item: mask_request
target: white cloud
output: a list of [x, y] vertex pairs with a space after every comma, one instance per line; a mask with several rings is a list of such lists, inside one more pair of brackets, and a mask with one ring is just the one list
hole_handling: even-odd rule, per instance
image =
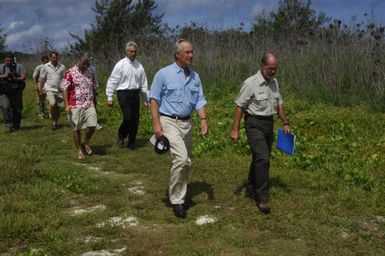
[[13, 21], [15, 22], [11, 22], [8, 27], [9, 30], [12, 30], [18, 27], [19, 26], [23, 25], [25, 23], [22, 21]]
[[196, 0], [192, 1], [174, 0], [159, 0], [158, 5], [159, 7], [163, 7], [166, 14], [172, 14], [180, 12], [199, 11], [200, 8], [202, 12], [206, 12], [208, 7], [212, 6], [216, 6], [220, 9], [235, 7], [237, 2], [237, 0]]
[[10, 45], [18, 45], [21, 40], [25, 40], [25, 38], [31, 38], [35, 37], [43, 32], [42, 27], [41, 25], [37, 24], [35, 24], [27, 30], [22, 31], [14, 33], [11, 34], [7, 36], [6, 40], [6, 44], [9, 46]]
[[268, 15], [272, 12], [276, 11], [278, 8], [278, 4], [276, 3], [258, 3], [254, 5], [252, 9], [252, 14], [254, 17], [260, 15], [264, 13], [264, 14]]

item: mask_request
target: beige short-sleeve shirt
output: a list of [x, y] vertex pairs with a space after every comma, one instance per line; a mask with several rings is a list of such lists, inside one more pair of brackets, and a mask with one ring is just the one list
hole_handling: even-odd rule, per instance
[[43, 67], [40, 73], [40, 79], [46, 79], [46, 81], [44, 85], [44, 90], [45, 92], [49, 91], [58, 92], [60, 91], [60, 83], [62, 79], [66, 69], [64, 65], [60, 63], [58, 63], [56, 67], [51, 64], [53, 63], [49, 62], [45, 64], [44, 65], [44, 69]]
[[283, 100], [279, 91], [278, 81], [274, 78], [268, 83], [264, 78], [259, 70], [256, 74], [250, 77], [243, 82], [242, 87], [238, 96], [235, 102], [237, 106], [241, 107], [248, 113], [252, 115], [269, 116], [276, 114], [278, 110], [278, 106], [282, 104]]

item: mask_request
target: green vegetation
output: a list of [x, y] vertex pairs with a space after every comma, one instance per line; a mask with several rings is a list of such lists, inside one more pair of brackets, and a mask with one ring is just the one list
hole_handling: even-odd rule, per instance
[[[208, 138], [200, 137], [197, 125], [195, 131], [193, 166], [189, 181], [189, 195], [192, 205], [185, 220], [175, 219], [169, 207], [166, 196], [169, 171], [169, 156], [156, 155], [148, 141], [152, 131], [149, 110], [142, 108], [139, 140], [140, 148], [136, 152], [117, 148], [115, 140], [120, 117], [118, 107], [111, 109], [104, 106], [105, 98], [102, 92], [99, 96], [99, 116], [104, 128], [96, 133], [92, 143], [96, 155], [78, 162], [68, 125], [54, 132], [49, 129], [49, 120], [37, 120], [34, 93], [29, 85], [24, 93], [25, 108], [21, 131], [6, 135], [1, 129], [0, 196], [0, 252], [9, 255], [80, 255], [84, 252], [105, 250], [122, 255], [357, 255], [379, 255], [384, 251], [385, 219], [384, 195], [385, 139], [382, 129], [385, 125], [384, 115], [363, 106], [351, 107], [338, 107], [323, 103], [312, 103], [290, 95], [285, 96], [288, 115], [298, 137], [296, 154], [293, 158], [273, 150], [271, 172], [273, 213], [268, 216], [260, 215], [251, 199], [234, 193], [246, 177], [250, 158], [244, 133], [239, 144], [233, 145], [229, 139], [235, 97], [238, 88], [223, 90], [219, 93], [217, 87], [206, 86], [210, 131]], [[204, 214], [216, 219], [215, 223], [198, 226], [194, 222]], [[60, 123], [66, 124], [64, 113]]]
[[84, 39], [76, 35], [72, 34], [70, 35], [78, 41], [72, 47], [72, 51], [82, 51], [87, 50], [107, 58], [111, 56], [111, 49], [121, 49], [127, 42], [127, 38], [133, 39], [144, 35], [148, 38], [152, 36], [159, 36], [161, 33], [160, 25], [163, 15], [153, 15], [152, 13], [157, 7], [155, 0], [132, 1], [134, 0], [97, 0], [93, 9], [96, 15], [96, 23], [92, 25], [91, 29], [84, 31]]

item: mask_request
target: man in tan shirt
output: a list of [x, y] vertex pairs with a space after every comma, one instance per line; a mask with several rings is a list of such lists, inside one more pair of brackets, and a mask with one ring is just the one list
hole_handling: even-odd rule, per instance
[[62, 104], [63, 102], [62, 92], [60, 90], [60, 83], [63, 77], [64, 73], [66, 69], [64, 65], [59, 62], [58, 63], [59, 55], [56, 51], [52, 51], [49, 55], [50, 61], [43, 66], [45, 67], [41, 70], [40, 77], [40, 95], [46, 94], [46, 98], [50, 105], [50, 114], [52, 121], [52, 125], [51, 129], [55, 131], [58, 127], [58, 122], [60, 114], [59, 111], [59, 104]]
[[252, 155], [252, 161], [250, 166], [248, 179], [246, 183], [246, 192], [256, 201], [258, 209], [263, 213], [267, 214], [271, 212], [268, 195], [269, 191], [269, 169], [270, 163], [269, 161], [273, 139], [273, 130], [274, 122], [273, 117], [277, 112], [284, 125], [285, 134], [290, 132], [290, 126], [286, 116], [282, 98], [279, 91], [278, 83], [274, 76], [277, 70], [278, 64], [278, 60], [275, 54], [271, 52], [267, 52], [263, 55], [260, 67], [258, 72], [243, 82], [240, 92], [235, 102], [236, 106], [231, 134], [231, 139], [235, 144], [239, 139], [239, 126], [241, 118], [245, 113], [244, 125], [248, 141]]

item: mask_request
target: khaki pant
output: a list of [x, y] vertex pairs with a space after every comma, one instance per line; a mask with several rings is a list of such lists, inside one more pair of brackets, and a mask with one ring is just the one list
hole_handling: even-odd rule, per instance
[[37, 107], [38, 111], [38, 115], [41, 117], [43, 117], [45, 112], [45, 98], [46, 98], [45, 94], [41, 95], [40, 96], [40, 91], [38, 90], [36, 90]]
[[180, 204], [184, 203], [187, 190], [187, 183], [188, 173], [191, 165], [192, 135], [192, 123], [191, 119], [187, 120], [176, 120], [165, 116], [161, 116], [160, 121], [163, 129], [163, 133], [168, 139], [170, 143], [170, 151], [172, 162], [169, 185], [169, 199], [171, 204]]
[[58, 92], [48, 91], [46, 93], [46, 98], [51, 106], [57, 106], [62, 105], [63, 101], [63, 97], [62, 92]]

